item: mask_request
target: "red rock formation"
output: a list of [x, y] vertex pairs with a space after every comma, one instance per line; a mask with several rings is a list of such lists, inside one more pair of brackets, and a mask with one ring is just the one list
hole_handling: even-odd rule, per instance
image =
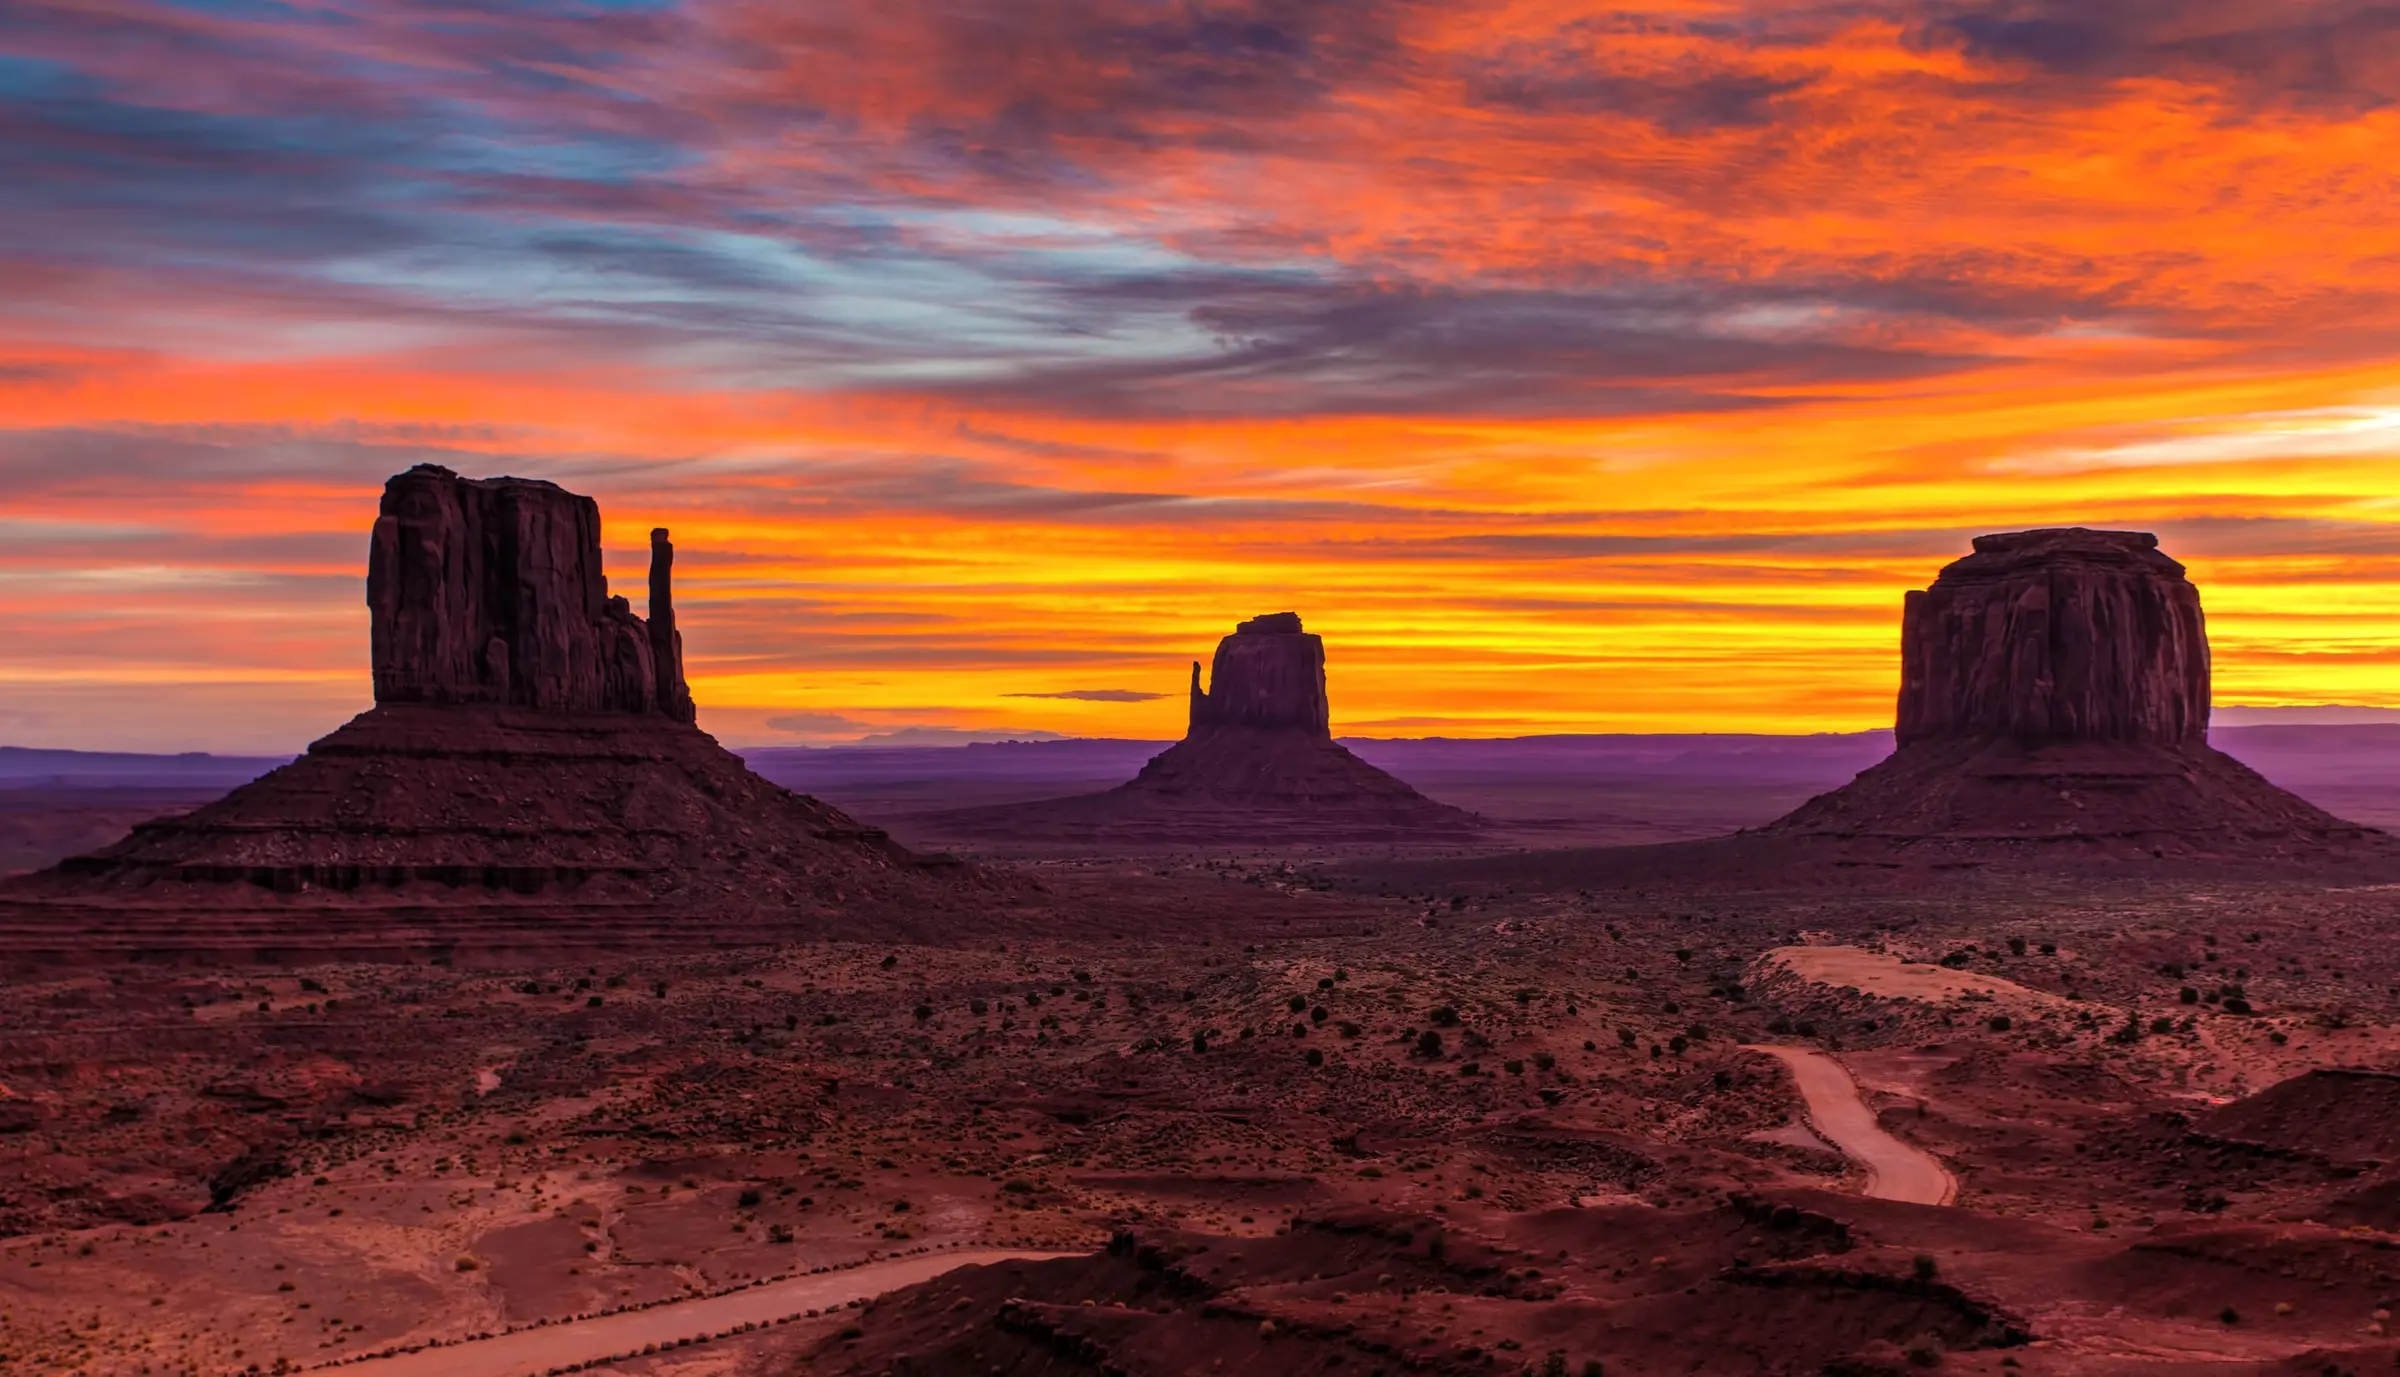
[[2075, 741], [2181, 744], [2205, 741], [2210, 705], [2210, 661], [2198, 592], [2152, 534], [2069, 528], [1984, 536], [1974, 542], [1975, 553], [1948, 566], [1930, 588], [1908, 594], [1904, 610], [1897, 738], [1901, 744], [1938, 739], [2014, 740], [2027, 744]]
[[2071, 528], [1984, 536], [1928, 588], [1905, 599], [1896, 753], [1841, 789], [1818, 797], [1763, 830], [1779, 837], [1815, 838], [1869, 851], [1937, 856], [2118, 857], [2305, 860], [2334, 848], [2387, 850], [2390, 839], [2325, 813], [2205, 744], [2210, 690], [2209, 653], [2198, 592], [2151, 534]]
[[1238, 624], [1235, 633], [1223, 639], [1216, 651], [1208, 693], [1199, 692], [1198, 663], [1194, 663], [1192, 731], [1222, 726], [1299, 730], [1329, 740], [1331, 735], [1322, 638], [1304, 631], [1297, 613], [1285, 612], [1256, 617]]
[[1104, 793], [999, 808], [950, 811], [913, 820], [929, 835], [971, 840], [1165, 842], [1205, 844], [1243, 838], [1277, 840], [1359, 840], [1412, 832], [1465, 833], [1477, 825], [1472, 814], [1428, 799], [1404, 782], [1361, 759], [1331, 737], [1323, 640], [1303, 630], [1299, 614], [1284, 611], [1243, 621], [1217, 648], [1211, 683], [1204, 691], [1199, 663], [1192, 664], [1189, 731], [1183, 740], [1146, 763], [1134, 780]]
[[676, 625], [672, 601], [671, 576], [674, 553], [667, 528], [654, 528], [651, 534], [652, 551], [649, 572], [649, 606], [648, 629], [656, 678], [655, 702], [659, 711], [673, 720], [690, 724], [696, 720], [696, 709], [683, 675], [682, 640]]
[[[25, 880], [10, 898], [51, 906], [1, 931], [33, 935], [97, 920], [72, 904], [132, 903], [169, 931], [117, 924], [113, 942], [170, 952], [210, 941], [195, 912], [245, 903], [241, 896], [310, 894], [354, 912], [342, 950], [379, 952], [377, 905], [402, 905], [419, 928], [435, 913], [469, 914], [513, 896], [539, 896], [547, 915], [575, 912], [594, 929], [629, 922], [655, 940], [698, 917], [744, 914], [823, 928], [828, 915], [886, 902], [934, 913], [945, 888], [984, 879], [947, 865], [931, 867], [835, 808], [764, 781], [695, 725], [671, 598], [672, 548], [663, 529], [653, 532], [648, 623], [605, 588], [596, 503], [542, 481], [467, 478], [424, 464], [389, 481], [371, 539], [368, 583], [375, 707], [317, 742], [300, 758], [187, 815], [141, 825], [122, 842]], [[243, 927], [250, 943], [299, 942], [285, 918]], [[705, 925], [692, 935], [718, 941], [739, 930]], [[310, 920], [319, 936], [340, 925], [322, 913]]]
[[371, 539], [367, 594], [371, 614], [371, 658], [377, 703], [490, 704], [569, 712], [662, 713], [678, 721], [692, 721], [668, 587], [672, 553], [663, 531], [653, 533], [652, 604], [664, 625], [647, 627], [622, 597], [610, 597], [602, 570], [597, 503], [544, 481], [512, 478], [474, 480], [427, 463], [389, 480]]

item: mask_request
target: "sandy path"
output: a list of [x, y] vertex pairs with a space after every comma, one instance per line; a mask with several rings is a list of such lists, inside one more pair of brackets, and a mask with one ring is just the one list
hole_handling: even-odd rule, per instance
[[745, 1323], [764, 1324], [813, 1309], [827, 1309], [921, 1282], [961, 1266], [1071, 1255], [1044, 1251], [977, 1249], [895, 1259], [838, 1272], [796, 1278], [730, 1294], [561, 1324], [328, 1369], [368, 1377], [529, 1377], [557, 1367], [629, 1353], [647, 1346], [715, 1334]]
[[1804, 1099], [1812, 1128], [1868, 1171], [1863, 1193], [1869, 1197], [1944, 1206], [1954, 1199], [1957, 1181], [1937, 1157], [1884, 1131], [1862, 1099], [1854, 1079], [1839, 1061], [1819, 1051], [1783, 1046], [1753, 1046], [1748, 1049], [1775, 1056], [1789, 1067]]

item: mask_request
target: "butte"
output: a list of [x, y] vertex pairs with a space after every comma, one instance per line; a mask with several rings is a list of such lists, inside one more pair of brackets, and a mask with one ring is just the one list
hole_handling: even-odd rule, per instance
[[2331, 816], [2207, 744], [2212, 668], [2199, 591], [2149, 533], [2066, 528], [1983, 536], [1927, 588], [1906, 595], [1894, 753], [1839, 790], [1817, 797], [1762, 830], [1768, 836], [1821, 840], [1872, 854], [2112, 859], [2307, 860], [2358, 849], [2392, 851], [2385, 834]]
[[1653, 846], [1558, 851], [1401, 867], [1389, 877], [1413, 882], [1470, 881], [1538, 887], [1651, 884], [1751, 889], [1846, 887], [1984, 870], [2114, 868], [2114, 874], [2294, 874], [2373, 881], [2400, 874], [2400, 844], [2382, 832], [2328, 814], [2209, 745], [2211, 661], [2198, 590], [2149, 533], [2063, 528], [1981, 536], [1927, 588], [1905, 596], [1894, 752], [1884, 760], [1769, 824], [1728, 837]]
[[1322, 637], [1305, 631], [1298, 613], [1284, 612], [1252, 617], [1219, 642], [1205, 691], [1199, 662], [1192, 663], [1189, 724], [1184, 738], [1148, 762], [1133, 780], [1102, 793], [1016, 805], [921, 815], [913, 820], [930, 833], [967, 840], [1209, 844], [1376, 841], [1409, 836], [1469, 836], [1479, 824], [1473, 814], [1429, 799], [1401, 780], [1359, 758], [1332, 737]]
[[673, 608], [668, 531], [652, 532], [647, 620], [606, 589], [597, 503], [542, 480], [469, 478], [422, 464], [388, 481], [370, 539], [367, 593], [375, 706], [311, 745], [298, 759], [189, 814], [141, 824], [122, 842], [12, 883], [0, 896], [0, 948], [37, 959], [374, 959], [463, 949], [486, 955], [665, 945], [715, 945], [848, 930], [878, 914], [925, 913], [985, 877], [948, 862], [923, 860], [832, 807], [762, 780], [696, 725]]

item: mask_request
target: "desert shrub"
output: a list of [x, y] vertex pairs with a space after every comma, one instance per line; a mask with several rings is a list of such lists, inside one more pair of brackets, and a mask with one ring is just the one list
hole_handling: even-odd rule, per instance
[[1313, 1068], [1320, 1067], [1324, 1064], [1324, 1053], [1319, 1049], [1311, 1048], [1306, 1052], [1304, 1060], [1307, 1065]]
[[2026, 953], [2028, 944], [2024, 937], [2012, 937], [2007, 940], [2008, 949], [2013, 955], [2022, 956]]
[[1555, 1068], [1556, 1060], [1553, 1054], [1546, 1052], [1541, 1052], [1534, 1055], [1533, 1062], [1537, 1069], [1544, 1071], [1549, 1071]]
[[1621, 1027], [1618, 1031], [1619, 1043], [1626, 1047], [1632, 1047], [1638, 1043], [1638, 1035], [1635, 1030], [1629, 1027]]
[[899, 962], [897, 956], [887, 954], [879, 963], [880, 968], [887, 971], [895, 968]]
[[919, 1021], [924, 1021], [929, 1019], [934, 1015], [934, 1010], [929, 1004], [919, 1003], [913, 1010], [914, 1017]]
[[1324, 1005], [1319, 1005], [1310, 1010], [1310, 1018], [1312, 1022], [1320, 1025], [1327, 1021], [1330, 1016], [1329, 1010]]
[[2008, 1015], [1993, 1015], [1988, 1021], [1989, 1028], [1994, 1032], [2007, 1032], [2013, 1027], [2012, 1020]]
[[1689, 1040], [1684, 1036], [1679, 1034], [1671, 1038], [1668, 1045], [1674, 1053], [1680, 1055], [1687, 1051], [1690, 1045]]
[[1417, 1055], [1429, 1058], [1439, 1058], [1443, 1052], [1443, 1040], [1438, 1032], [1430, 1028], [1420, 1033], [1416, 1041], [1415, 1051]]
[[982, 1016], [988, 1012], [989, 1006], [986, 1000], [978, 998], [970, 1001], [970, 1012], [975, 1015]]
[[1511, 1075], [1522, 1075], [1525, 1063], [1519, 1059], [1508, 1059], [1503, 1062], [1504, 1072]]
[[737, 1196], [737, 1206], [745, 1209], [757, 1207], [762, 1201], [763, 1196], [760, 1190], [753, 1188], [744, 1188]]
[[1303, 1011], [1308, 1007], [1308, 1000], [1303, 996], [1295, 993], [1287, 1001], [1287, 1008], [1295, 1014]]
[[1912, 1272], [1919, 1281], [1932, 1281], [1938, 1274], [1939, 1267], [1937, 1259], [1929, 1254], [1917, 1254], [1912, 1261]]
[[1460, 1015], [1454, 1006], [1443, 1005], [1432, 1010], [1430, 1016], [1435, 1025], [1441, 1027], [1457, 1027], [1460, 1023]]

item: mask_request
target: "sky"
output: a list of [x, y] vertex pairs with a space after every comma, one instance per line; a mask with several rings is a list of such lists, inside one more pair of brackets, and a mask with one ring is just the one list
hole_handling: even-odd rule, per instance
[[1245, 616], [1292, 608], [1327, 638], [1336, 731], [1365, 735], [1851, 730], [1890, 722], [1900, 601], [1982, 532], [2063, 523], [2155, 529], [2203, 588], [2221, 705], [2400, 704], [2400, 5], [2381, 0], [638, 0], [9, 0], [0, 4], [0, 742], [120, 749], [292, 750], [366, 705], [365, 539], [382, 479], [417, 462], [554, 479], [602, 501], [613, 581], [637, 603], [648, 527], [675, 530], [680, 620], [704, 724], [736, 744], [1034, 733], [1174, 737], [1188, 664]]

